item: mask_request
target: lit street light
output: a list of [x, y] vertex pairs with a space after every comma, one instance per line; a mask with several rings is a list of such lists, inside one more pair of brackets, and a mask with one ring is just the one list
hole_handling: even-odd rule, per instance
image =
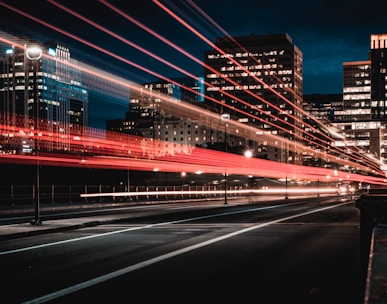
[[244, 156], [247, 158], [251, 158], [253, 155], [252, 151], [251, 150], [247, 150], [244, 152]]
[[[252, 158], [253, 156], [253, 152], [249, 149], [247, 150], [245, 150], [244, 155], [247, 158]], [[252, 188], [253, 183], [252, 178], [253, 180], [253, 176], [251, 175], [249, 175], [248, 178], [248, 188]], [[249, 198], [249, 202], [250, 204], [252, 200], [251, 198], [251, 194], [250, 192]]]
[[33, 61], [35, 60], [39, 60], [42, 56], [42, 49], [38, 47], [34, 46], [33, 46], [26, 48], [26, 55], [28, 59]]
[[38, 127], [39, 123], [39, 109], [40, 105], [39, 103], [38, 88], [37, 79], [38, 61], [42, 56], [42, 51], [39, 47], [33, 46], [27, 48], [25, 53], [27, 58], [33, 63], [33, 87], [34, 109], [34, 128], [35, 134], [34, 139], [35, 151], [35, 155], [37, 160], [36, 175], [36, 180], [35, 203], [35, 218], [31, 222], [32, 225], [41, 225], [42, 223], [40, 216], [40, 176], [39, 149], [38, 144], [39, 144], [38, 140], [39, 133], [38, 135], [39, 129]]

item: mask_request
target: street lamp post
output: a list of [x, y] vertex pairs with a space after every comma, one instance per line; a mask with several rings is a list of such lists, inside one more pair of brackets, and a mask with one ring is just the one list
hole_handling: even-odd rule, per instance
[[[252, 175], [248, 175], [248, 188], [250, 191], [248, 198], [249, 196], [249, 203], [251, 203], [252, 199], [252, 195], [253, 181], [253, 177]], [[249, 149], [244, 152], [244, 156], [247, 158], [252, 158], [253, 156], [253, 154], [251, 150]]]
[[34, 140], [35, 151], [36, 161], [37, 166], [36, 169], [36, 179], [35, 202], [35, 218], [31, 222], [32, 225], [41, 225], [42, 223], [40, 216], [40, 169], [38, 139], [39, 133], [38, 135], [39, 129], [38, 127], [39, 123], [39, 116], [40, 106], [39, 102], [38, 89], [37, 79], [38, 61], [42, 56], [42, 50], [37, 47], [30, 47], [26, 49], [26, 55], [28, 59], [32, 61], [33, 65], [33, 87], [34, 109], [34, 129], [35, 133]]
[[288, 178], [286, 174], [285, 185], [285, 199], [288, 199]]
[[[227, 113], [225, 113], [221, 115], [221, 120], [224, 121], [224, 139], [225, 151], [227, 154], [227, 122], [230, 118], [230, 115]], [[224, 173], [224, 204], [227, 204], [227, 167], [225, 164]]]
[[317, 197], [321, 196], [320, 195], [320, 193], [319, 190], [320, 192], [319, 188], [320, 184], [319, 186], [320, 182], [318, 178], [317, 180]]

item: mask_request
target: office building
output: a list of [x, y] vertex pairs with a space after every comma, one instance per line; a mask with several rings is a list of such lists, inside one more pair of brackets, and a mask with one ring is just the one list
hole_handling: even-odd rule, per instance
[[[336, 145], [341, 146], [351, 146], [361, 149], [366, 155], [377, 160], [382, 164], [387, 162], [387, 135], [386, 131], [387, 119], [386, 107], [387, 103], [386, 87], [387, 83], [387, 34], [372, 34], [370, 38], [370, 49], [368, 60], [343, 63], [343, 102], [332, 108], [334, 112], [332, 123], [345, 135], [345, 139], [336, 141]], [[386, 171], [385, 165], [381, 165], [382, 170]]]
[[[302, 142], [302, 115], [299, 109], [302, 109], [303, 84], [302, 73], [303, 65], [302, 53], [293, 42], [289, 34], [270, 34], [266, 35], [253, 35], [238, 37], [221, 37], [216, 39], [214, 49], [205, 51], [205, 67], [204, 74], [206, 95], [218, 101], [218, 113], [229, 113], [232, 119], [254, 126], [262, 132], [273, 134], [290, 140], [294, 142]], [[254, 144], [254, 156], [272, 160], [297, 164], [301, 164], [302, 156], [287, 147], [281, 146], [275, 147], [269, 146], [257, 136], [257, 140], [246, 145]]]
[[[338, 108], [342, 109], [343, 94], [304, 94], [303, 109], [308, 114], [304, 116], [304, 130], [306, 133], [304, 146], [309, 147], [318, 152], [323, 152], [325, 156], [327, 153], [332, 154], [333, 152], [330, 148], [331, 145], [335, 145], [336, 136], [334, 136], [327, 130], [334, 130], [332, 122], [334, 115], [334, 110]], [[331, 162], [329, 158], [316, 155], [313, 153], [305, 153], [303, 156], [303, 165], [310, 166], [330, 168], [335, 169], [339, 169], [338, 165]], [[328, 146], [327, 142], [331, 143]]]
[[[70, 57], [70, 50], [64, 45], [57, 43], [42, 45], [31, 43], [26, 43], [24, 48], [9, 46], [4, 57], [0, 59], [0, 112], [5, 123], [28, 128], [35, 128], [52, 133], [59, 138], [64, 138], [70, 134], [71, 129], [77, 129], [81, 133], [88, 124], [88, 91], [82, 83], [82, 73], [66, 63], [73, 63]], [[66, 151], [70, 150], [70, 143], [63, 140], [52, 140], [50, 146], [41, 147], [41, 149]], [[22, 152], [29, 152], [33, 148], [26, 138], [22, 144]]]

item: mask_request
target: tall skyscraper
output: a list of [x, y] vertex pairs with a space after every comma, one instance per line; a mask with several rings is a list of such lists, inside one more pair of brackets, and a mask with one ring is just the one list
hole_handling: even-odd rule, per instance
[[[296, 142], [301, 140], [302, 114], [300, 110], [302, 106], [303, 79], [302, 72], [303, 65], [302, 53], [293, 43], [291, 37], [287, 34], [270, 34], [266, 35], [254, 35], [238, 37], [223, 37], [216, 39], [214, 49], [205, 52], [205, 86], [206, 95], [219, 101], [219, 113], [229, 113], [231, 117], [243, 123], [254, 125], [263, 132], [280, 136]], [[301, 163], [301, 156], [293, 152], [287, 147], [271, 147], [266, 145], [257, 138], [254, 149], [256, 156], [282, 162]]]
[[[70, 134], [71, 128], [83, 128], [88, 126], [88, 92], [82, 83], [82, 73], [65, 63], [71, 62], [69, 49], [65, 46], [57, 43], [45, 45], [41, 45], [29, 43], [23, 48], [12, 46], [6, 49], [6, 53], [0, 61], [0, 112], [4, 122], [27, 127], [34, 126], [62, 137]], [[71, 146], [62, 140], [52, 142], [52, 146], [44, 149], [68, 150]], [[27, 146], [24, 152], [29, 152]]]
[[[386, 163], [387, 159], [387, 135], [385, 132], [387, 124], [387, 34], [372, 34], [370, 38], [370, 48], [368, 60], [343, 63], [343, 100], [341, 105], [337, 104], [332, 109], [334, 113], [332, 122], [339, 130], [345, 134], [345, 138], [336, 142], [336, 146], [351, 146], [359, 148], [367, 155], [381, 161], [381, 163]], [[381, 169], [387, 171], [384, 165], [381, 164]]]
[[373, 119], [378, 119], [387, 120], [387, 86], [387, 33], [382, 34], [372, 34], [371, 36], [370, 55], [369, 55], [371, 62], [371, 88], [372, 110], [372, 115]]
[[335, 120], [347, 121], [360, 120], [368, 120], [372, 119], [371, 110], [371, 61], [367, 60], [368, 61], [344, 62], [343, 65], [343, 102], [341, 111], [337, 108], [335, 115]]
[[375, 111], [371, 104], [371, 60], [364, 61], [343, 62], [343, 98], [342, 102], [332, 106], [333, 114], [333, 124], [342, 132], [346, 134], [345, 138], [336, 141], [336, 146], [351, 146], [363, 149], [366, 153], [374, 156], [380, 159], [380, 121], [375, 121], [373, 112]]

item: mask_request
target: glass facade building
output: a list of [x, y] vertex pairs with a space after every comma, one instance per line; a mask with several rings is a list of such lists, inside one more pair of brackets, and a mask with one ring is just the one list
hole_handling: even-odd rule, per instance
[[[42, 54], [37, 58], [30, 58], [28, 51], [32, 44], [26, 44], [25, 48], [9, 47], [0, 62], [0, 111], [3, 122], [29, 128], [35, 126], [42, 130], [64, 137], [70, 134], [70, 130], [76, 128], [82, 130], [88, 126], [88, 91], [82, 83], [82, 73], [67, 63], [71, 62], [69, 49], [65, 45], [55, 44], [42, 46], [34, 45]], [[45, 147], [45, 149], [69, 150], [70, 144], [63, 141], [52, 141], [56, 147]]]

